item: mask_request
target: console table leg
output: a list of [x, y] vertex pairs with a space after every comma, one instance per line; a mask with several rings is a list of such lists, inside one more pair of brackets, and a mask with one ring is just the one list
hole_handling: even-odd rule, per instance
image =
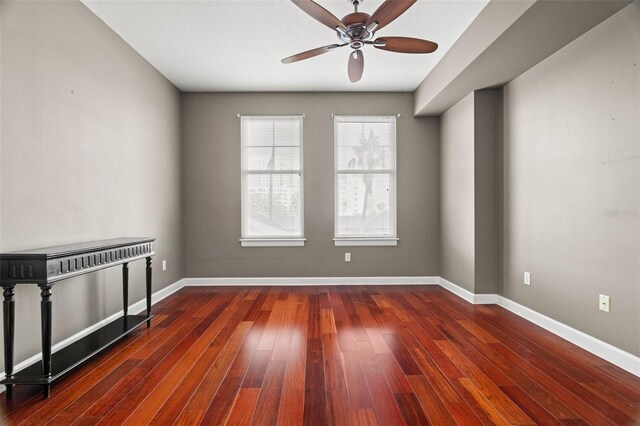
[[[15, 310], [14, 291], [15, 285], [5, 285], [3, 293], [4, 298], [3, 303], [4, 351], [4, 360], [5, 364], [6, 378], [10, 378], [13, 374], [14, 360], [14, 342], [15, 320]], [[6, 399], [12, 399], [13, 393], [13, 385], [7, 383], [6, 388]]]
[[124, 316], [126, 317], [128, 313], [128, 280], [129, 272], [128, 263], [123, 263], [122, 275], [123, 289], [123, 306]]
[[[148, 318], [151, 316], [151, 303], [152, 281], [152, 257], [146, 257], [146, 291], [147, 313]], [[147, 328], [151, 327], [150, 326], [150, 318], [147, 321]]]
[[[52, 331], [52, 309], [51, 294], [52, 296], [51, 286], [47, 284], [41, 284], [41, 321], [42, 349], [43, 357], [42, 361], [43, 365], [43, 379], [48, 380], [51, 376], [51, 353]], [[50, 384], [43, 384], [43, 396], [48, 399], [50, 392]]]

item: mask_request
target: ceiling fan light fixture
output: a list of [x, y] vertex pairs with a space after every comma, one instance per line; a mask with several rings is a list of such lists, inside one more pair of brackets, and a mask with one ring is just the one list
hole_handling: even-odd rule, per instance
[[350, 54], [348, 64], [348, 75], [351, 82], [354, 83], [359, 82], [363, 74], [364, 64], [364, 58], [363, 54], [361, 50], [357, 49], [358, 50], [353, 50]]

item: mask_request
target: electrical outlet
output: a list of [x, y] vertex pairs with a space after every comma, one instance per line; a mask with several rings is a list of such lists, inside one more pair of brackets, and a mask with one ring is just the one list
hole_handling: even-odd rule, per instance
[[528, 272], [524, 272], [524, 279], [523, 281], [525, 285], [531, 285], [531, 274]]
[[351, 254], [349, 253], [345, 253], [345, 262], [350, 262], [351, 260]]
[[610, 312], [610, 296], [601, 294], [599, 296], [599, 309], [602, 311], [606, 312]]
[[163, 260], [162, 263], [162, 271], [166, 271], [167, 267], [167, 265], [166, 260]]

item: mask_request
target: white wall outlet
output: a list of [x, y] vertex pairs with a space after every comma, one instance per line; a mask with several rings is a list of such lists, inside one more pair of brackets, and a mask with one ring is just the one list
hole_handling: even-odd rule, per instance
[[162, 263], [162, 271], [166, 271], [167, 267], [167, 265], [166, 260], [163, 260]]
[[345, 262], [350, 262], [351, 260], [351, 254], [349, 253], [345, 253]]
[[531, 285], [531, 274], [528, 272], [524, 272], [524, 279], [523, 281], [525, 285]]
[[610, 296], [601, 294], [599, 296], [599, 309], [602, 311], [606, 312], [610, 312]]

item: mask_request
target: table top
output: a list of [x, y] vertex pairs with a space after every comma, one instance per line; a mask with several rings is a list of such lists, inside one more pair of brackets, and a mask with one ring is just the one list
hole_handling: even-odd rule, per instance
[[0, 259], [39, 257], [56, 257], [72, 255], [80, 253], [103, 250], [137, 244], [155, 241], [155, 238], [147, 237], [121, 237], [110, 239], [100, 240], [78, 243], [61, 245], [34, 249], [10, 252], [0, 254]]

